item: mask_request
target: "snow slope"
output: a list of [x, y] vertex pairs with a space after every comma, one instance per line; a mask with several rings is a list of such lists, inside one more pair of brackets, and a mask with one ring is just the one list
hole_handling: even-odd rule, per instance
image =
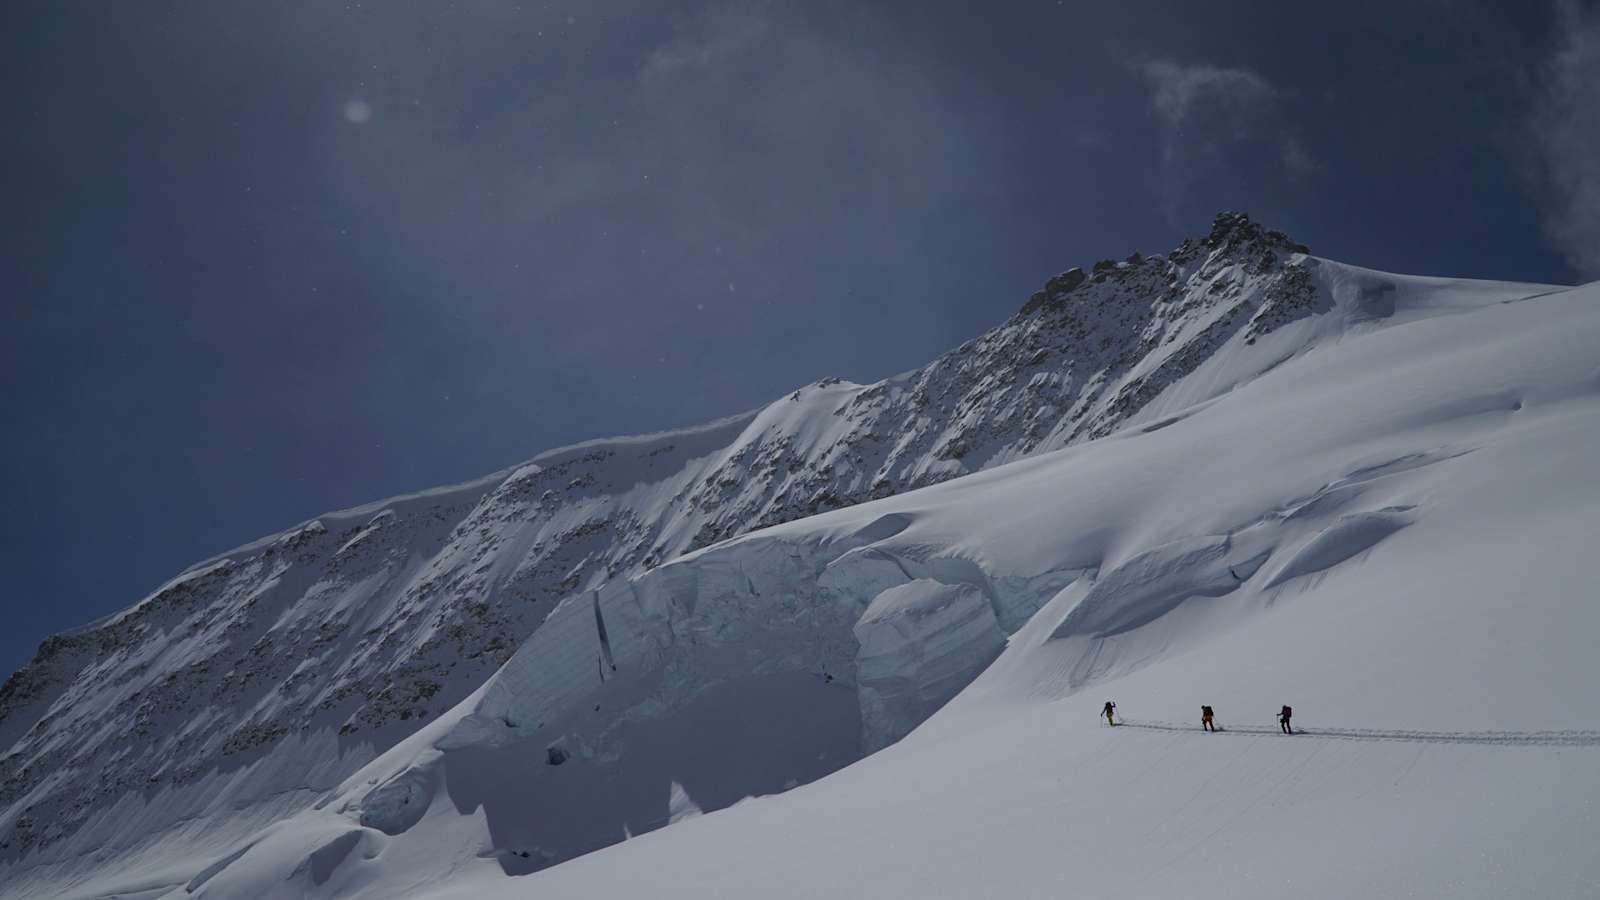
[[[1025, 897], [1076, 885], [1091, 895], [1125, 892], [1134, 861], [1177, 855], [1144, 884], [1156, 895], [1211, 874], [1258, 873], [1231, 897], [1331, 861], [1434, 883], [1524, 815], [1549, 820], [1530, 840], [1555, 853], [1582, 831], [1595, 790], [1596, 700], [1582, 695], [1595, 610], [1580, 594], [1593, 575], [1579, 548], [1595, 524], [1596, 291], [1388, 276], [1305, 256], [1283, 238], [1227, 216], [1208, 238], [1171, 254], [1059, 277], [1006, 326], [917, 372], [870, 387], [818, 385], [754, 414], [685, 433], [575, 447], [478, 483], [335, 515], [204, 564], [122, 616], [55, 640], [0, 695], [4, 782], [0, 895], [367, 896], [494, 891], [611, 896], [646, 885], [719, 895], [989, 894], [995, 878]], [[1093, 729], [1105, 690], [1137, 721], [1186, 722], [1200, 701], [1264, 724], [1284, 701], [1320, 736], [1196, 735], [1156, 728]], [[1354, 785], [1418, 782], [1472, 799], [1429, 808], [1409, 788], [1348, 793], [1345, 780], [1229, 806], [1246, 786], [1307, 781], [1306, 745], [1322, 741]], [[1403, 822], [1434, 835], [1435, 855], [1393, 853], [1384, 866], [1344, 834], [1409, 796]], [[715, 536], [921, 483], [934, 485], [711, 544]], [[1553, 896], [1595, 876], [1586, 860], [1565, 860], [1544, 875]], [[532, 585], [559, 574], [536, 616], [513, 611]], [[1496, 852], [1497, 889], [1537, 871]], [[1444, 760], [1401, 778], [1413, 744]], [[1310, 809], [1330, 825], [1298, 829], [1284, 817]], [[1257, 837], [1271, 848], [1253, 870], [1243, 851]], [[1393, 831], [1365, 824], [1360, 833], [1392, 849]], [[1334, 877], [1299, 886], [1348, 896]], [[581, 855], [670, 823], [676, 826], [588, 856]]]
[[[403, 883], [414, 896], [909, 897], [1313, 896], [1592, 897], [1600, 893], [1600, 696], [1596, 696], [1600, 563], [1591, 552], [1600, 508], [1600, 285], [1410, 320], [1319, 348], [1164, 428], [1141, 428], [887, 500], [775, 527], [669, 565], [690, 570], [724, 554], [763, 571], [775, 544], [839, 561], [868, 552], [906, 561], [913, 571], [879, 593], [861, 618], [927, 602], [927, 644], [944, 648], [967, 627], [937, 611], [958, 605], [966, 587], [1081, 572], [1052, 593], [981, 675], [903, 741], [819, 781], [648, 834], [520, 879], [506, 879], [469, 823], [489, 807], [461, 803], [445, 770], [427, 813], [394, 836], [343, 821], [375, 849], [372, 858], [350, 858], [321, 886], [298, 880], [283, 892], [382, 897]], [[471, 709], [541, 708], [517, 677], [515, 659]], [[217, 881], [217, 897], [269, 890], [283, 874], [244, 855], [236, 881]], [[517, 778], [557, 783], [585, 771], [543, 766], [525, 757]], [[1104, 728], [1095, 717], [1104, 698], [1115, 698], [1132, 727]], [[1272, 716], [1283, 702], [1295, 705], [1300, 735], [1279, 735]], [[1223, 732], [1200, 732], [1199, 704], [1215, 705]], [[669, 764], [654, 787], [664, 801], [677, 793]], [[309, 814], [303, 829], [327, 828], [337, 814]]]

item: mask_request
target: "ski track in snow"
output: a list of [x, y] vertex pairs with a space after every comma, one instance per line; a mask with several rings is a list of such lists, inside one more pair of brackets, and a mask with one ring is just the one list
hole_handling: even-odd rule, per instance
[[[1600, 731], [1591, 730], [1491, 731], [1440, 731], [1331, 728], [1304, 729], [1296, 726], [1293, 735], [1283, 735], [1279, 728], [1219, 727], [1215, 733], [1226, 736], [1261, 736], [1308, 737], [1352, 741], [1379, 741], [1471, 745], [1562, 747], [1600, 747]], [[1123, 720], [1115, 727], [1171, 732], [1190, 732], [1203, 731], [1198, 724], [1186, 724], [1158, 721], [1143, 721]]]

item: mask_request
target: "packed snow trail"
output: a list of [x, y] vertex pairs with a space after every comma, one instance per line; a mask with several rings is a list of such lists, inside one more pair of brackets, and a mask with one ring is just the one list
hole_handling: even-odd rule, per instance
[[[1550, 747], [1600, 747], [1600, 731], [1590, 730], [1506, 731], [1425, 731], [1366, 729], [1306, 728], [1296, 725], [1292, 734], [1285, 734], [1279, 728], [1234, 727], [1218, 724], [1215, 734], [1242, 736], [1304, 737], [1358, 741], [1389, 741], [1475, 745]], [[1184, 733], [1200, 731], [1200, 725], [1124, 719], [1114, 727]]]

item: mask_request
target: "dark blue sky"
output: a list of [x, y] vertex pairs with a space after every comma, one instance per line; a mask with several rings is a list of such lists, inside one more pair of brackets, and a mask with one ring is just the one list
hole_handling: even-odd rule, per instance
[[0, 8], [1, 422], [1, 670], [18, 666], [45, 635], [128, 605], [192, 561], [330, 509], [483, 474], [567, 441], [688, 424], [747, 409], [821, 376], [876, 379], [916, 365], [1007, 317], [1051, 273], [1098, 258], [1168, 249], [1223, 208], [1243, 208], [1330, 256], [1389, 270], [1564, 283], [1598, 274], [1600, 28], [1593, 7], [1526, 3], [1196, 4], [841, 2], [440, 2], [308, 3], [13, 1]]

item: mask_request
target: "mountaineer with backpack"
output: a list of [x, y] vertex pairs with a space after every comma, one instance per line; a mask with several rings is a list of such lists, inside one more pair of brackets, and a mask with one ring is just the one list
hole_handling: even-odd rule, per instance
[[1106, 701], [1102, 710], [1101, 715], [1107, 722], [1109, 726], [1115, 726], [1114, 716], [1115, 710], [1115, 704], [1110, 701]]
[[1216, 731], [1213, 721], [1214, 713], [1212, 708], [1208, 705], [1202, 705], [1202, 725], [1204, 730], [1212, 732]]
[[1281, 710], [1279, 717], [1281, 730], [1286, 734], [1293, 734], [1291, 723], [1292, 707], [1288, 705], [1284, 705]]

